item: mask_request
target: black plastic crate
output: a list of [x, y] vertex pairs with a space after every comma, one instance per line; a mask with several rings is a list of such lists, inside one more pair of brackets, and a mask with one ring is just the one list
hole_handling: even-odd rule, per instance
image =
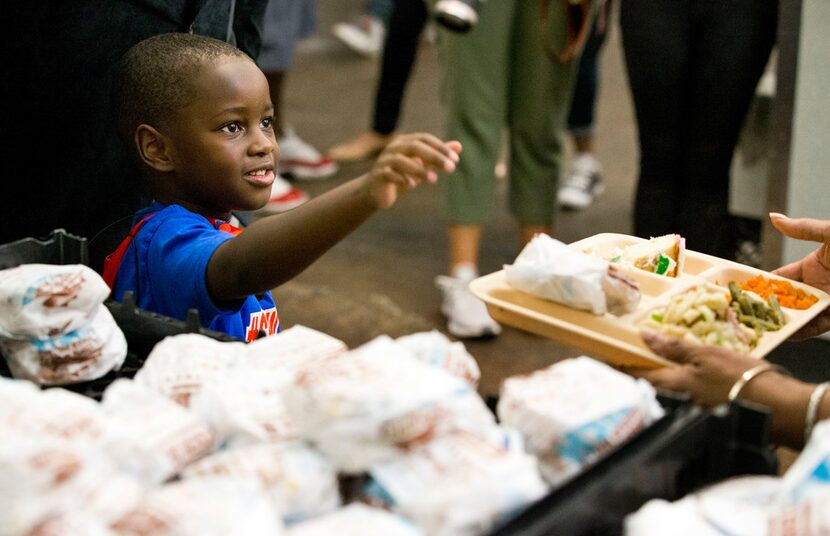
[[[222, 341], [239, 341], [229, 335], [201, 327], [196, 309], [191, 309], [186, 322], [141, 309], [135, 306], [132, 296], [129, 292], [121, 303], [107, 299], [105, 303], [127, 340], [128, 352], [122, 367], [96, 380], [62, 386], [68, 389], [99, 400], [105, 388], [117, 378], [132, 378], [143, 364], [152, 348], [165, 337], [185, 333], [198, 333]], [[0, 246], [0, 270], [24, 264], [38, 263], [45, 264], [83, 264], [88, 266], [88, 244], [86, 239], [68, 233], [62, 229], [56, 229], [45, 239], [27, 238]], [[4, 358], [0, 360], [0, 375], [11, 376]]]
[[688, 399], [669, 394], [657, 396], [666, 411], [666, 415], [586, 468], [582, 472], [491, 532], [490, 536], [517, 536], [558, 535], [579, 536], [622, 535], [624, 518], [652, 499], [677, 500], [689, 493], [730, 477], [751, 474], [776, 474], [778, 465], [776, 456], [769, 446], [770, 417], [766, 408], [752, 404], [738, 402], [709, 411], [693, 405]]

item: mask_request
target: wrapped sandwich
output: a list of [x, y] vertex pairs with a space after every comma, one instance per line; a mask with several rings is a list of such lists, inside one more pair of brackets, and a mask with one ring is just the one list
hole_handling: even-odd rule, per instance
[[512, 265], [505, 265], [504, 270], [508, 284], [519, 290], [575, 308], [589, 311], [600, 316], [608, 312], [618, 316], [632, 312], [637, 308], [641, 296], [638, 282], [615, 268], [605, 260], [580, 252], [545, 234], [537, 234], [523, 249]]
[[613, 263], [618, 263], [636, 268], [652, 273], [669, 277], [676, 277], [682, 273], [685, 257], [685, 239], [677, 234], [669, 234], [652, 238], [646, 242], [636, 243], [623, 248], [616, 248], [612, 256], [609, 260]]

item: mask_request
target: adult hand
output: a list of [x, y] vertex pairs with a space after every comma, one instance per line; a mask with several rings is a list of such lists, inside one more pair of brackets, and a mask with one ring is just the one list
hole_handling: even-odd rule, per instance
[[[791, 279], [802, 282], [830, 293], [830, 221], [806, 218], [792, 219], [782, 214], [776, 213], [770, 213], [770, 219], [774, 227], [785, 236], [792, 238], [817, 242], [821, 244], [817, 249], [802, 259], [777, 269], [772, 273]], [[830, 330], [830, 310], [826, 309], [794, 335], [793, 338], [808, 338]]]
[[759, 364], [757, 359], [716, 346], [706, 346], [695, 344], [652, 330], [644, 330], [641, 335], [645, 343], [656, 353], [678, 364], [657, 369], [624, 369], [627, 373], [647, 380], [658, 389], [690, 394], [696, 403], [705, 407], [712, 407], [727, 401], [729, 390], [745, 371]]

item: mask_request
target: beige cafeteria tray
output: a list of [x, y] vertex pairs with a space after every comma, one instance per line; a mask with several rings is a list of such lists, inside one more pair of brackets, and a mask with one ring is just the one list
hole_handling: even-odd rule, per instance
[[[779, 276], [737, 263], [686, 249], [685, 262], [682, 273], [675, 278], [665, 277], [633, 268], [625, 270], [639, 282], [642, 298], [637, 310], [624, 316], [598, 315], [568, 307], [515, 289], [508, 284], [503, 270], [480, 277], [470, 283], [472, 293], [484, 301], [492, 317], [498, 322], [541, 335], [615, 365], [649, 367], [673, 364], [650, 351], [642, 341], [634, 321], [647, 311], [666, 302], [672, 296], [706, 282], [722, 286], [727, 293], [728, 281], [742, 282], [759, 274], [769, 278], [786, 279]], [[817, 297], [819, 301], [805, 310], [783, 309], [787, 323], [778, 331], [765, 333], [749, 355], [762, 358], [830, 304], [830, 296], [822, 291], [796, 281], [790, 281], [793, 285]], [[616, 233], [601, 233], [568, 245], [582, 252], [591, 251], [606, 258], [611, 257], [613, 249], [645, 241], [641, 238]]]

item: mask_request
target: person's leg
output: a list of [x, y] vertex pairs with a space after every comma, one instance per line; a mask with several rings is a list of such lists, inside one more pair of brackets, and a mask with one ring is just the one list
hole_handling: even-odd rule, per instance
[[403, 96], [417, 55], [420, 36], [428, 18], [427, 8], [423, 0], [396, 0], [389, 23], [389, 33], [385, 42], [379, 80], [375, 95], [372, 127], [375, 132], [385, 135], [391, 134], [396, 128], [399, 118]]
[[346, 161], [362, 160], [373, 157], [379, 153], [390, 140], [399, 120], [403, 97], [417, 54], [419, 39], [427, 20], [427, 9], [423, 0], [396, 0], [391, 15], [383, 52], [378, 83], [376, 87], [371, 129], [346, 142], [333, 146], [329, 151], [329, 156], [335, 160]]
[[559, 187], [558, 196], [559, 205], [567, 209], [577, 210], [587, 208], [604, 189], [601, 175], [602, 167], [594, 152], [595, 105], [599, 80], [599, 53], [604, 42], [607, 31], [607, 19], [608, 1], [603, 1], [595, 17], [580, 60], [568, 117], [568, 131], [574, 146], [574, 156], [569, 166], [568, 171]]
[[440, 276], [435, 280], [443, 294], [442, 312], [447, 316], [449, 332], [458, 337], [477, 337], [497, 334], [501, 329], [489, 316], [483, 303], [469, 292], [468, 284], [478, 273], [478, 252], [483, 226], [491, 211], [496, 180], [494, 173], [506, 111], [506, 99], [508, 83], [507, 68], [510, 58], [508, 43], [515, 6], [514, 0], [494, 0], [484, 5], [478, 25], [468, 33], [460, 35], [443, 29], [440, 38], [444, 76], [442, 94], [446, 107], [446, 139], [458, 139], [463, 145], [463, 156], [450, 180], [441, 181], [441, 188], [444, 193], [449, 224], [450, 276]]
[[286, 176], [301, 179], [323, 179], [337, 172], [337, 164], [299, 136], [286, 121], [283, 98], [290, 70], [294, 63], [296, 43], [314, 32], [316, 24], [316, 3], [305, 0], [270, 0], [267, 7], [264, 28], [263, 48], [258, 61], [269, 82], [271, 99], [274, 105], [275, 131], [281, 151], [279, 172]]
[[[682, 202], [683, 178], [680, 170], [685, 154], [685, 134], [687, 127], [687, 102], [690, 95], [690, 51], [689, 44], [691, 29], [688, 3], [667, 5], [663, 0], [623, 0], [620, 6], [620, 22], [624, 55], [636, 114], [640, 151], [640, 169], [634, 208], [634, 234], [646, 238], [680, 231], [678, 209]], [[695, 247], [689, 243], [690, 250]]]
[[730, 259], [735, 255], [736, 228], [728, 214], [729, 187], [731, 162], [742, 125], [775, 40], [777, 17], [777, 3], [765, 0], [733, 0], [724, 3], [696, 2], [695, 22], [698, 31], [693, 50], [695, 68], [689, 107], [689, 120], [685, 159], [681, 171], [684, 179], [683, 202], [678, 208], [680, 222], [692, 222], [681, 229], [690, 248]]
[[[511, 80], [508, 117], [510, 138], [510, 209], [521, 226], [520, 237], [524, 242], [536, 232], [552, 234], [556, 205], [556, 195], [563, 149], [562, 141], [579, 58], [563, 63], [552, 61], [540, 47], [537, 33], [539, 2], [535, 0], [517, 3], [516, 23], [512, 35], [512, 56], [522, 58], [522, 62], [513, 62], [509, 76]], [[565, 12], [554, 7], [550, 13], [550, 26], [546, 29], [563, 45], [566, 35]]]

